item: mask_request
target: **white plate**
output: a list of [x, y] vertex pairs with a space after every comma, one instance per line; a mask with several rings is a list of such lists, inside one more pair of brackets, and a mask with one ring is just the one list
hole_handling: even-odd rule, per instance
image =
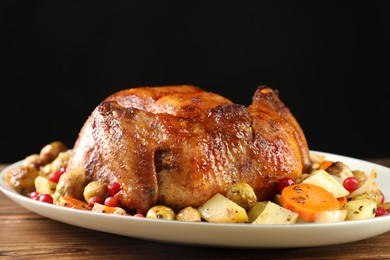
[[[0, 188], [3, 193], [16, 203], [38, 214], [54, 220], [89, 229], [142, 239], [169, 243], [219, 247], [256, 248], [284, 248], [307, 247], [331, 245], [352, 242], [376, 236], [390, 231], [390, 215], [366, 220], [359, 220], [334, 223], [279, 225], [224, 224], [202, 222], [198, 223], [149, 219], [97, 213], [58, 206], [36, 201], [21, 195], [12, 190], [5, 180], [5, 172], [11, 168], [20, 165], [21, 160], [4, 169], [0, 176]], [[323, 152], [313, 151], [311, 152], [324, 155], [330, 160], [343, 161], [353, 169], [358, 169], [370, 173], [375, 165], [378, 173], [377, 181], [381, 187], [386, 198], [390, 199], [390, 168], [358, 159]]]

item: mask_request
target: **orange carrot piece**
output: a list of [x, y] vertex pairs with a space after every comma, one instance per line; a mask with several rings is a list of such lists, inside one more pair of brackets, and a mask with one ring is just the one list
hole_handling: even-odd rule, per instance
[[115, 207], [103, 205], [104, 204], [95, 203], [92, 209], [93, 212], [99, 212], [108, 214], [125, 215], [130, 215], [123, 209], [119, 207]]
[[321, 163], [318, 168], [318, 170], [325, 170], [330, 167], [333, 163], [333, 161], [330, 161], [326, 160], [322, 162]]
[[337, 199], [340, 205], [340, 209], [342, 207], [348, 202], [346, 197], [341, 197], [337, 198]]
[[76, 209], [86, 210], [90, 210], [88, 207], [88, 203], [84, 201], [76, 199], [72, 197], [68, 196], [64, 196], [60, 198], [60, 205], [63, 206]]
[[305, 221], [310, 222], [315, 221], [318, 214], [324, 211], [331, 210], [340, 210], [340, 204], [338, 200], [329, 192], [323, 188], [317, 185], [306, 183], [301, 183], [285, 187], [282, 192], [280, 198], [280, 202], [283, 207], [288, 209], [299, 214], [300, 218]]

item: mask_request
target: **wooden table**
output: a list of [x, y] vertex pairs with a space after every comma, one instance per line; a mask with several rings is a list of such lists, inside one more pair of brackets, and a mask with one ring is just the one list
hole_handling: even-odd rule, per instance
[[[0, 191], [0, 259], [113, 259], [229, 259], [342, 259], [390, 259], [390, 232], [375, 237], [352, 243], [323, 247], [284, 249], [247, 249], [217, 248], [173, 245], [136, 239], [85, 229], [55, 221], [36, 214], [24, 208], [13, 202]], [[390, 166], [390, 158], [386, 159], [368, 159], [384, 166]], [[7, 165], [0, 165], [1, 170]]]

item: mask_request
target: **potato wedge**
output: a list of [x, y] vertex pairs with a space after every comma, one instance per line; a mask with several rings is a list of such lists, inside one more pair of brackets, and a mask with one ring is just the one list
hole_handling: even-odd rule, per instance
[[264, 209], [258, 217], [251, 223], [254, 224], [293, 224], [297, 222], [299, 218], [299, 214], [284, 208], [275, 203], [271, 201], [268, 201], [265, 208]]
[[218, 193], [208, 200], [201, 206], [198, 209], [203, 219], [209, 222], [215, 222], [224, 223], [222, 222], [231, 223], [244, 223], [248, 222], [248, 216], [245, 209], [223, 195]]
[[322, 187], [331, 193], [332, 193], [333, 196], [337, 198], [342, 197], [349, 195], [349, 191], [344, 188], [342, 184], [341, 184], [329, 174], [324, 170], [318, 170], [313, 172], [310, 176], [303, 181], [303, 183], [308, 183], [317, 185]]
[[266, 206], [268, 201], [259, 201], [261, 202], [256, 202], [254, 206], [248, 210], [247, 215], [248, 213], [248, 219], [251, 223], [256, 220], [258, 216], [262, 213]]
[[57, 184], [53, 182], [51, 182], [48, 178], [41, 176], [37, 176], [34, 181], [35, 189], [38, 193], [43, 194], [52, 194], [55, 192]]
[[347, 213], [346, 220], [358, 220], [365, 219], [374, 218], [376, 213], [377, 204], [375, 201], [368, 199], [360, 199], [358, 200], [352, 200], [348, 202], [344, 205], [344, 209], [346, 209]]

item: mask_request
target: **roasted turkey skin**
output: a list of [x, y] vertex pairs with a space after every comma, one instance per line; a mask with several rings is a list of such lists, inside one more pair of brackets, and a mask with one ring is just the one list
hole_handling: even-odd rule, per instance
[[237, 104], [222, 96], [205, 90], [195, 86], [181, 85], [179, 86], [159, 86], [141, 87], [126, 89], [110, 95], [97, 106], [85, 122], [74, 145], [67, 169], [82, 167], [86, 169], [88, 181], [97, 180], [107, 182], [118, 181], [121, 185], [121, 191], [115, 195], [122, 207], [127, 210], [145, 214], [149, 208], [157, 204], [162, 204], [170, 207], [177, 211], [186, 206], [198, 207], [217, 193], [225, 194], [233, 183], [246, 182], [252, 186], [259, 200], [269, 199], [275, 194], [277, 181], [284, 177], [298, 178], [302, 173], [309, 172], [311, 165], [308, 145], [304, 134], [299, 124], [288, 108], [281, 102], [277, 91], [265, 86], [258, 87], [253, 97], [252, 104], [247, 107]]

